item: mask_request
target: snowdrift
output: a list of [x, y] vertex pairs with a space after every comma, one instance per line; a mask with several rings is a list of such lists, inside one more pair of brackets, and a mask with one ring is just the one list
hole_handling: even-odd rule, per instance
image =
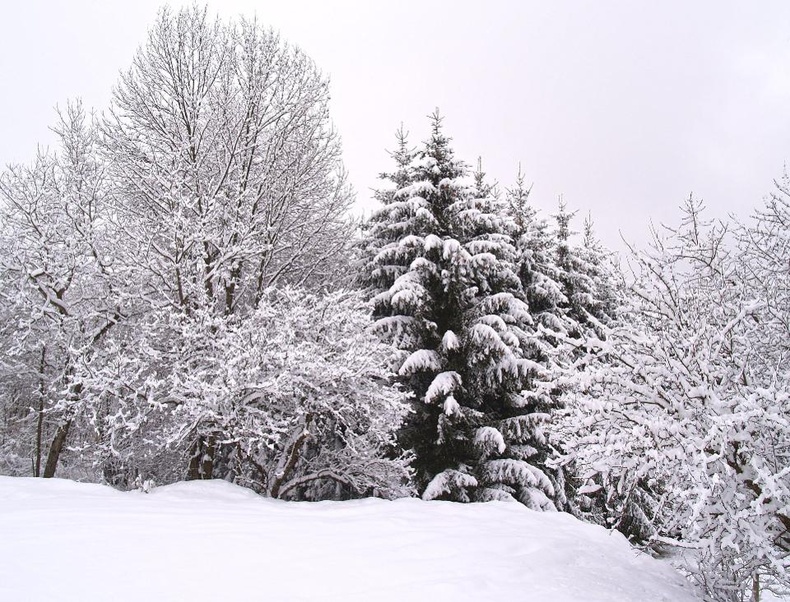
[[698, 599], [683, 578], [667, 565], [635, 551], [621, 535], [579, 522], [567, 514], [533, 512], [517, 504], [499, 502], [471, 505], [414, 500], [290, 503], [262, 498], [247, 490], [219, 481], [182, 483], [142, 492], [119, 492], [104, 486], [60, 480], [0, 477], [0, 600], [60, 601], [139, 600], [295, 600], [316, 601], [509, 600], [551, 602], [689, 602]]

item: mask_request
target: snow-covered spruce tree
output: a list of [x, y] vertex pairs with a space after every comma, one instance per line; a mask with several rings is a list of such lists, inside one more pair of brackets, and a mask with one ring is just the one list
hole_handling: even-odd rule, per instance
[[[559, 416], [566, 411], [562, 398], [569, 374], [571, 381], [583, 379], [586, 366], [586, 359], [595, 355], [596, 342], [606, 339], [608, 330], [615, 325], [622, 298], [623, 278], [611, 252], [607, 251], [595, 237], [591, 216], [585, 218], [582, 242], [574, 244], [571, 240], [570, 224], [575, 213], [569, 213], [564, 201], [560, 198], [551, 245], [554, 273], [561, 294], [554, 309], [555, 325], [548, 337], [558, 346], [554, 353], [562, 359], [555, 363], [549, 377], [560, 400]], [[649, 532], [643, 527], [642, 510], [653, 498], [648, 490], [639, 487], [620, 499], [616, 490], [607, 490], [606, 495], [586, 496], [584, 492], [588, 490], [587, 477], [566, 455], [564, 462], [551, 464], [564, 481], [567, 502], [566, 509], [581, 519], [611, 526], [616, 523], [619, 529], [634, 541], [644, 541]], [[564, 450], [566, 437], [562, 431], [570, 426], [560, 419], [561, 428], [549, 428], [550, 439], [558, 450]], [[623, 503], [628, 509], [623, 512]]]
[[591, 216], [585, 219], [582, 245], [574, 245], [571, 241], [572, 232], [571, 223], [577, 212], [569, 212], [564, 199], [560, 196], [557, 212], [554, 216], [556, 224], [554, 235], [554, 250], [557, 279], [561, 286], [564, 298], [559, 304], [564, 314], [574, 326], [573, 336], [582, 336], [590, 330], [599, 336], [604, 336], [602, 327], [613, 319], [617, 309], [616, 290], [618, 289], [616, 271], [612, 263], [611, 254], [607, 253], [595, 236]]
[[[579, 329], [578, 324], [566, 310], [568, 302], [561, 279], [563, 273], [557, 262], [557, 238], [529, 200], [531, 189], [525, 186], [524, 176], [520, 167], [514, 187], [507, 189], [506, 208], [515, 225], [514, 237], [517, 254], [518, 273], [534, 324], [536, 336], [532, 340], [532, 355], [542, 358], [547, 368], [532, 384], [534, 389], [530, 392], [533, 409], [549, 415], [560, 408], [559, 400], [561, 391], [557, 384], [562, 374], [560, 357], [563, 352], [561, 341]], [[572, 510], [574, 497], [574, 479], [568, 474], [568, 466], [553, 464], [551, 473], [555, 488], [556, 501], [564, 510]], [[561, 449], [562, 440], [548, 436], [548, 442], [554, 450]]]
[[536, 408], [529, 390], [541, 367], [535, 352], [533, 324], [516, 270], [516, 254], [511, 235], [514, 226], [497, 198], [478, 194], [483, 187], [470, 184], [466, 165], [455, 158], [438, 113], [431, 116], [431, 136], [417, 153], [410, 151], [404, 136], [400, 134], [395, 173], [387, 177], [393, 186], [377, 195], [384, 205], [368, 223], [368, 263], [365, 271], [378, 331], [400, 350], [398, 370], [402, 380], [415, 395], [414, 409], [400, 433], [400, 446], [413, 452], [417, 483], [424, 499], [482, 500], [515, 498], [533, 508], [553, 508], [554, 486], [540, 467], [545, 442], [540, 426], [547, 416]]
[[[581, 340], [591, 335], [596, 339], [603, 334], [604, 324], [610, 324], [616, 308], [617, 273], [608, 254], [594, 237], [590, 220], [585, 221], [585, 235], [581, 246], [571, 243], [570, 221], [573, 215], [568, 213], [561, 199], [559, 213], [554, 216], [556, 226], [553, 230], [529, 201], [531, 188], [527, 188], [520, 168], [515, 185], [507, 190], [506, 208], [514, 223], [518, 271], [538, 336], [532, 338], [532, 355], [544, 358], [547, 368], [533, 384], [532, 398], [535, 408], [548, 413], [561, 409], [562, 384], [568, 372], [568, 367], [582, 353], [575, 348], [583, 346]], [[551, 462], [557, 500], [563, 508], [583, 517], [587, 514], [576, 505], [578, 480], [572, 465]], [[562, 450], [564, 437], [548, 427], [549, 442], [554, 449]], [[567, 339], [573, 340], [575, 344], [567, 345]]]
[[652, 250], [632, 255], [635, 274], [630, 307], [624, 309], [622, 321], [606, 331], [606, 340], [586, 340], [590, 353], [579, 359], [578, 386], [564, 433], [570, 457], [588, 481], [581, 493], [606, 506], [615, 527], [641, 531], [655, 544], [678, 546], [691, 557], [691, 575], [704, 586], [712, 600], [742, 600], [748, 590], [770, 583], [787, 585], [790, 519], [787, 502], [790, 497], [790, 372], [787, 367], [790, 314], [787, 245], [790, 222], [786, 188], [781, 187], [751, 224], [733, 228], [704, 222], [701, 204], [689, 198], [680, 227], [657, 232]]
[[526, 187], [523, 172], [519, 169], [515, 185], [506, 192], [507, 211], [515, 225], [515, 242], [517, 253], [518, 272], [530, 308], [530, 312], [537, 324], [543, 326], [552, 331], [565, 332], [568, 325], [559, 308], [567, 301], [559, 281], [560, 274], [555, 257], [555, 241], [546, 221], [539, 217], [537, 210], [529, 201], [531, 189]]

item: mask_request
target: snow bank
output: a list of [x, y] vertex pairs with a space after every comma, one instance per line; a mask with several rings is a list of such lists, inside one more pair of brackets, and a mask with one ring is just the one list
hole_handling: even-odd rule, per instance
[[0, 477], [0, 600], [116, 600], [340, 600], [344, 601], [419, 600], [510, 600], [552, 602], [690, 602], [697, 599], [685, 581], [667, 565], [635, 552], [621, 535], [576, 520], [566, 514], [533, 512], [518, 504], [498, 502], [470, 505], [415, 500], [290, 503], [261, 498], [249, 491], [221, 481], [182, 483], [152, 490], [150, 494], [135, 492], [121, 493], [106, 487], [67, 481]]

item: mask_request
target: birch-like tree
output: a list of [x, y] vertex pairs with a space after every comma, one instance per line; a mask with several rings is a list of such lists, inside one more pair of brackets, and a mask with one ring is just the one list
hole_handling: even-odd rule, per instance
[[[194, 6], [174, 12], [164, 8], [129, 70], [120, 77], [103, 130], [104, 152], [113, 183], [115, 225], [124, 243], [117, 250], [120, 262], [130, 267], [148, 311], [160, 317], [146, 322], [162, 329], [159, 336], [148, 339], [163, 363], [156, 372], [168, 379], [183, 366], [174, 349], [189, 354], [190, 370], [210, 378], [208, 367], [215, 364], [218, 350], [208, 342], [198, 347], [191, 338], [196, 331], [211, 339], [256, 313], [270, 287], [286, 284], [315, 289], [333, 288], [340, 281], [353, 225], [345, 218], [352, 199], [342, 168], [339, 140], [328, 117], [328, 82], [306, 55], [254, 21], [224, 22], [210, 19], [206, 10]], [[192, 478], [214, 474], [201, 468], [204, 456], [220, 452], [211, 442], [228, 436], [219, 430], [194, 429]], [[196, 397], [184, 396], [184, 403], [194, 403], [194, 413], [205, 407]]]
[[223, 22], [209, 18], [207, 11], [193, 6], [174, 13], [164, 8], [130, 68], [120, 77], [103, 130], [105, 150], [114, 183], [118, 225], [126, 237], [125, 249], [131, 264], [137, 262], [145, 294], [153, 301], [186, 313], [207, 307], [220, 316], [253, 310], [268, 287], [284, 282], [319, 287], [333, 284], [351, 231], [345, 215], [352, 199], [344, 178], [339, 141], [328, 116], [329, 84], [309, 58], [254, 21]]
[[54, 153], [41, 153], [31, 165], [10, 166], [0, 177], [0, 215], [2, 235], [0, 262], [4, 284], [1, 292], [6, 320], [2, 328], [4, 349], [2, 394], [6, 409], [24, 423], [8, 430], [15, 433], [21, 446], [16, 452], [31, 459], [32, 475], [53, 477], [75, 422], [85, 427], [95, 414], [91, 399], [86, 397], [83, 382], [101, 356], [109, 334], [123, 317], [122, 298], [111, 255], [115, 240], [108, 223], [108, 188], [103, 164], [98, 157], [96, 122], [75, 102], [63, 112], [55, 129], [60, 145]]

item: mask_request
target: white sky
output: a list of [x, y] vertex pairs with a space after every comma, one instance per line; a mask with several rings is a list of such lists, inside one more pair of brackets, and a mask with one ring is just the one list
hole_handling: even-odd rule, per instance
[[[482, 154], [485, 170], [505, 187], [511, 185], [520, 164], [533, 189], [533, 202], [547, 213], [553, 212], [558, 194], [582, 214], [591, 211], [600, 235], [609, 246], [620, 248], [619, 229], [630, 240], [644, 239], [648, 221], [674, 221], [677, 207], [692, 190], [717, 214], [748, 214], [772, 188], [772, 180], [781, 176], [790, 149], [790, 2], [583, 0], [508, 1], [306, 1], [225, 0], [209, 6], [223, 15], [255, 15], [306, 51], [332, 79], [332, 115], [344, 142], [345, 161], [361, 207], [369, 212], [377, 174], [392, 167], [385, 150], [394, 146], [394, 132], [402, 121], [417, 144], [428, 134], [427, 115], [439, 106], [459, 157], [473, 163]], [[32, 159], [38, 142], [49, 143], [55, 105], [77, 96], [99, 110], [105, 107], [119, 70], [127, 68], [162, 3], [151, 0], [119, 1], [0, 0], [0, 164]]]

